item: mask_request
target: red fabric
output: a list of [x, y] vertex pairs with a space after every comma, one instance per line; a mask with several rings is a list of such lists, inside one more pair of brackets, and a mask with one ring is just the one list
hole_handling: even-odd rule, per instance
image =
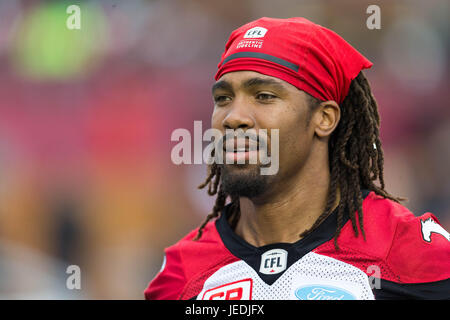
[[187, 280], [184, 274], [183, 265], [177, 245], [170, 247], [165, 250], [165, 266], [150, 283], [144, 293], [146, 300], [174, 300], [178, 299], [180, 292], [185, 285]]
[[[378, 278], [374, 273], [374, 267], [379, 269], [379, 278], [397, 283], [404, 283], [408, 284], [434, 282], [450, 278], [450, 243], [444, 235], [432, 232], [429, 241], [425, 240], [422, 231], [422, 222], [430, 219], [437, 223], [440, 223], [430, 212], [418, 217], [414, 216], [406, 207], [393, 201], [386, 199], [371, 192], [363, 202], [365, 239], [360, 235], [355, 237], [350, 220], [345, 224], [338, 239], [340, 250], [335, 250], [333, 238], [313, 250], [317, 254], [321, 254], [355, 266], [370, 276]], [[225, 247], [213, 221], [205, 227], [202, 238], [198, 241], [192, 241], [197, 230], [193, 231], [173, 246], [166, 249], [166, 263], [164, 268], [156, 277], [145, 291], [145, 299], [160, 300], [189, 299], [198, 295], [201, 291], [206, 280], [215, 272], [222, 267], [240, 260]]]
[[336, 251], [332, 240], [314, 249], [315, 253], [326, 255], [339, 260], [354, 265], [371, 276], [372, 269], [368, 267], [373, 266], [380, 267], [380, 278], [399, 283], [418, 283], [433, 282], [448, 279], [450, 275], [450, 242], [441, 234], [432, 234], [430, 242], [423, 240], [421, 222], [429, 218], [439, 223], [436, 217], [429, 212], [416, 218], [407, 208], [393, 201], [386, 199], [371, 192], [363, 202], [365, 241], [362, 236], [355, 237], [350, 221], [343, 227], [338, 242], [340, 250]]
[[[225, 73], [245, 70], [254, 71], [281, 79], [323, 101], [332, 100], [341, 104], [348, 92], [350, 83], [359, 73], [363, 69], [370, 68], [373, 64], [336, 33], [304, 18], [277, 19], [264, 17], [249, 23], [233, 31], [227, 43], [215, 76], [216, 81]], [[257, 52], [270, 55], [284, 60], [299, 66], [298, 72], [276, 63], [262, 59], [254, 58], [239, 58], [223, 63], [226, 58], [233, 54], [242, 52]], [[260, 27], [268, 29], [264, 36], [253, 38], [245, 33], [255, 27]], [[255, 43], [254, 47], [242, 45], [246, 41]]]
[[197, 229], [191, 232], [177, 243], [165, 250], [166, 258], [165, 266], [151, 282], [144, 293], [147, 300], [166, 300], [189, 299], [199, 294], [203, 287], [204, 281], [212, 274], [220, 268], [228, 264], [239, 260], [224, 246], [215, 226], [215, 220], [206, 225], [201, 239], [197, 241], [192, 240], [197, 233]]

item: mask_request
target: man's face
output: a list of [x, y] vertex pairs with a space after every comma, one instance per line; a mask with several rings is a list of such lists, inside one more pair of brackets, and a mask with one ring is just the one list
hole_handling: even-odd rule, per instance
[[[295, 175], [301, 168], [309, 153], [315, 130], [308, 125], [310, 114], [308, 95], [290, 84], [277, 78], [250, 71], [239, 71], [228, 73], [222, 76], [213, 86], [214, 111], [212, 117], [212, 128], [220, 130], [224, 136], [227, 129], [248, 131], [253, 128], [257, 133], [262, 129], [266, 129], [268, 151], [279, 153], [279, 171], [273, 175], [261, 175], [261, 169], [264, 165], [259, 161], [255, 164], [246, 163], [242, 164], [221, 164], [223, 189], [229, 194], [233, 195], [254, 198], [263, 196], [270, 190], [276, 189], [278, 184]], [[224, 158], [236, 158], [248, 156], [248, 148], [247, 153], [238, 151], [224, 154]], [[272, 133], [272, 129], [279, 129], [279, 145], [272, 145]]]

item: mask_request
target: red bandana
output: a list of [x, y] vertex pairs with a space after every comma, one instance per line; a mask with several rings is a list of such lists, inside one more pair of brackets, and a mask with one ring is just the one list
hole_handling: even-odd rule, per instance
[[315, 24], [304, 18], [275, 19], [265, 17], [249, 23], [233, 31], [226, 45], [225, 51], [222, 55], [215, 78], [216, 81], [225, 73], [244, 70], [257, 72], [283, 80], [321, 100], [334, 100], [340, 104], [347, 95], [351, 81], [358, 75], [360, 71], [371, 67], [373, 64], [336, 33], [319, 25]]

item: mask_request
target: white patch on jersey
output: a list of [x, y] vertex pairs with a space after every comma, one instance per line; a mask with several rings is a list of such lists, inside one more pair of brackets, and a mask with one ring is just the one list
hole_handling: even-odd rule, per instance
[[202, 291], [198, 294], [197, 299], [202, 299], [206, 291], [221, 286], [239, 281], [245, 279], [252, 279], [252, 287], [250, 299], [255, 300], [323, 299], [345, 299], [374, 300], [368, 277], [363, 271], [351, 265], [333, 258], [321, 255], [313, 252], [309, 252], [291, 266], [271, 285], [266, 284], [259, 276], [255, 270], [242, 260], [229, 264], [219, 269], [205, 281]]
[[421, 222], [421, 228], [423, 240], [427, 242], [431, 242], [431, 234], [433, 233], [437, 233], [443, 236], [448, 240], [450, 241], [450, 234], [440, 225], [430, 217], [431, 218], [429, 218], [425, 220], [420, 220]]
[[164, 269], [166, 265], [166, 255], [164, 255], [163, 260], [161, 267], [159, 271], [161, 273]]
[[287, 258], [288, 252], [283, 249], [274, 249], [266, 251], [262, 254], [261, 258], [261, 262], [259, 272], [263, 274], [277, 274], [285, 270], [287, 266]]
[[339, 280], [304, 277], [300, 276], [294, 280], [293, 287], [297, 287], [290, 298], [290, 299], [311, 300], [356, 300], [360, 290], [358, 286], [351, 282]]
[[248, 278], [249, 279], [245, 279], [231, 283], [207, 290], [202, 296], [202, 300], [250, 300], [252, 293], [252, 279]]

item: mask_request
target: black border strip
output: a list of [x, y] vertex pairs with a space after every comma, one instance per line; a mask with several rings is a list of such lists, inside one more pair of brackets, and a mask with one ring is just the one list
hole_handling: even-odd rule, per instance
[[281, 65], [290, 69], [296, 72], [300, 71], [299, 70], [299, 65], [292, 63], [280, 58], [267, 54], [259, 52], [239, 52], [231, 55], [224, 59], [223, 63], [221, 64], [223, 65], [232, 60], [239, 58], [256, 58], [265, 60]]
[[416, 300], [450, 300], [450, 279], [433, 282], [423, 283], [412, 283], [408, 284], [402, 283], [396, 283], [388, 280], [380, 279], [380, 288], [373, 290], [376, 299], [379, 300], [386, 300], [384, 299], [393, 300], [401, 299]]

